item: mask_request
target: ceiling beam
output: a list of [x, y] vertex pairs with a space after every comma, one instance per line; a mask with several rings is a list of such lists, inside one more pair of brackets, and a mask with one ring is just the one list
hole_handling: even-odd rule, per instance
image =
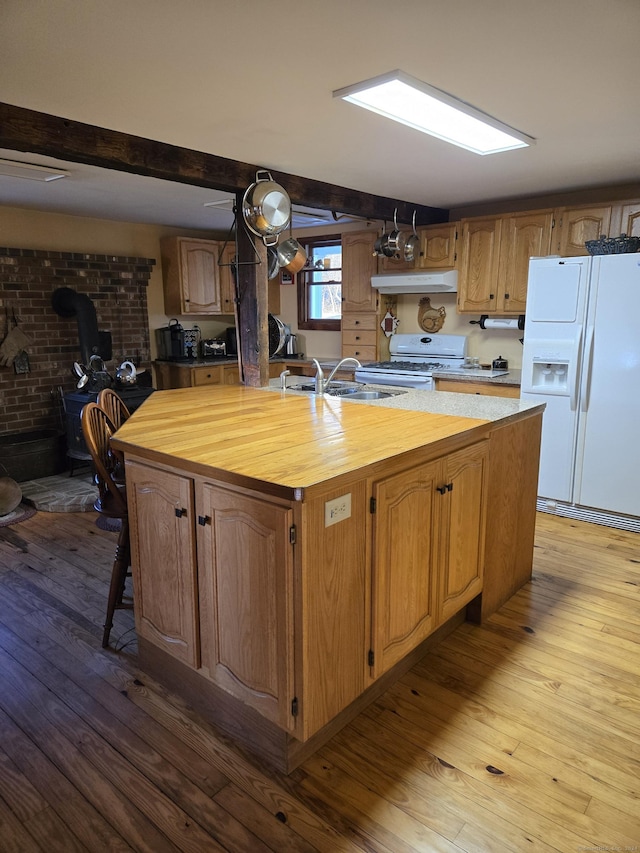
[[[256, 180], [256, 170], [268, 168], [264, 164], [255, 165], [91, 125], [0, 102], [0, 147], [15, 151], [35, 153], [67, 161], [75, 162], [233, 193], [242, 192]], [[448, 210], [378, 196], [270, 169], [273, 178], [285, 188], [293, 203], [333, 212], [391, 222], [396, 208], [398, 222], [410, 224], [415, 210], [417, 226], [448, 221]]]

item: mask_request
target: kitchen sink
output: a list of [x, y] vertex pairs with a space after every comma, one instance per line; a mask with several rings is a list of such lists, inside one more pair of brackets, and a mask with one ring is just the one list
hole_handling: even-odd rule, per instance
[[[368, 389], [361, 384], [345, 381], [336, 381], [331, 383], [324, 393], [328, 396], [339, 397], [343, 397], [350, 400], [375, 400], [388, 398], [406, 393], [404, 390], [399, 390], [389, 391]], [[300, 391], [310, 393], [315, 393], [315, 383], [303, 383], [301, 384], [288, 386], [288, 390]]]
[[362, 390], [360, 391], [356, 391], [348, 395], [348, 398], [352, 400], [374, 400], [390, 398], [407, 392], [404, 391], [393, 391], [367, 390]]
[[[363, 385], [345, 381], [331, 382], [329, 387], [325, 389], [325, 394], [331, 396], [342, 396], [351, 395], [362, 390]], [[315, 383], [306, 383], [297, 385], [289, 385], [289, 390], [301, 391], [315, 393]]]

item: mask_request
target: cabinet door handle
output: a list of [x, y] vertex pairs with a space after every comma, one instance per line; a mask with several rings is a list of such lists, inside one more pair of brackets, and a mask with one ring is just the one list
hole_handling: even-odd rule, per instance
[[453, 486], [454, 486], [453, 482], [449, 482], [451, 483], [446, 484], [446, 490], [449, 492], [453, 490]]
[[505, 293], [505, 295], [504, 296], [506, 300], [510, 299], [510, 297], [509, 293]]
[[490, 294], [489, 297], [491, 300], [494, 299], [494, 294]]
[[442, 485], [444, 486], [437, 487], [437, 491], [442, 495], [446, 494], [447, 490], [447, 486], [446, 485]]
[[175, 517], [180, 518], [187, 515], [187, 510], [184, 508], [176, 508], [175, 511]]
[[204, 526], [211, 523], [211, 517], [207, 516], [203, 516], [199, 515], [198, 518], [198, 524], [202, 526]]

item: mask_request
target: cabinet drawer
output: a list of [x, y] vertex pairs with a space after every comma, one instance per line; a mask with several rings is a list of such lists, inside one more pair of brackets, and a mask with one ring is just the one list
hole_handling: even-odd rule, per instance
[[221, 384], [221, 370], [220, 366], [211, 367], [211, 368], [206, 367], [193, 369], [192, 374], [192, 385], [197, 386], [215, 384]]
[[516, 386], [486, 384], [442, 379], [436, 379], [436, 390], [479, 395], [494, 396], [513, 398], [520, 398], [520, 389]]
[[342, 331], [357, 330], [373, 331], [377, 329], [378, 321], [378, 316], [375, 314], [343, 314], [341, 324]]
[[378, 361], [376, 346], [346, 345], [343, 342], [342, 351], [342, 357], [356, 357], [360, 362]]
[[375, 348], [377, 340], [377, 331], [355, 330], [343, 330], [342, 335], [342, 346], [349, 346], [364, 347], [369, 346]]

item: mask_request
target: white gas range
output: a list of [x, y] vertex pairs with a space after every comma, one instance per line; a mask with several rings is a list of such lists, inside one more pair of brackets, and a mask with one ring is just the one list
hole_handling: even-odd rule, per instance
[[397, 334], [392, 336], [390, 342], [390, 361], [365, 364], [355, 372], [355, 380], [369, 384], [390, 385], [427, 390], [433, 390], [432, 371], [461, 368], [467, 351], [467, 336], [432, 334], [422, 334]]

